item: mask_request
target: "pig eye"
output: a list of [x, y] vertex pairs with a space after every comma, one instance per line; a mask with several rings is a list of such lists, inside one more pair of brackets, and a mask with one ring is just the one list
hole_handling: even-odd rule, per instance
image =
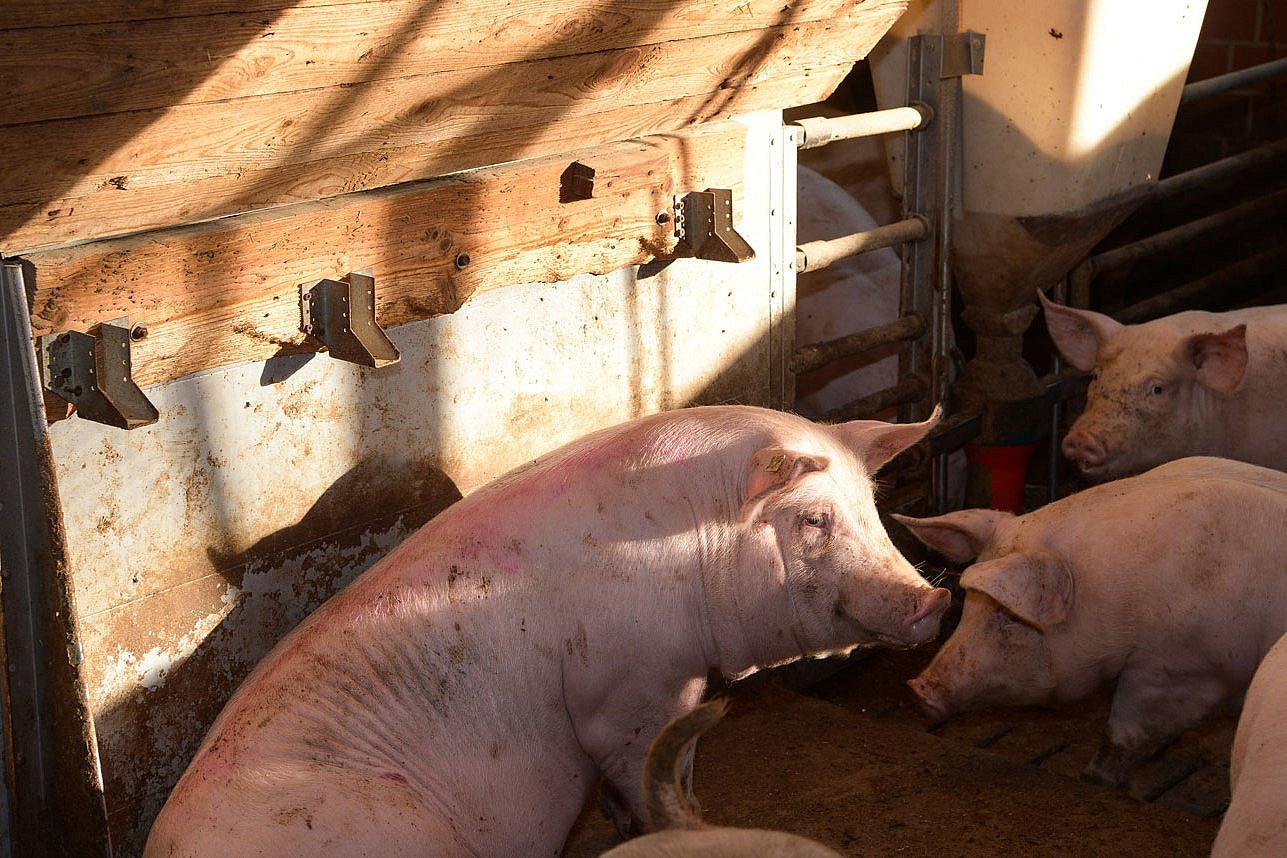
[[828, 521], [828, 517], [825, 513], [815, 512], [806, 512], [801, 515], [800, 519], [802, 523], [808, 526], [818, 528], [826, 528]]
[[1158, 381], [1152, 381], [1147, 388], [1147, 394], [1150, 396], [1159, 396], [1165, 393], [1166, 390], [1165, 385]]

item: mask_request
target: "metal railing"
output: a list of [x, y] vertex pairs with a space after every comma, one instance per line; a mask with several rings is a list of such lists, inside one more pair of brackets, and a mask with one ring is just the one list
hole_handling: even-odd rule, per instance
[[[902, 422], [925, 419], [934, 405], [946, 401], [951, 363], [949, 232], [960, 146], [959, 113], [961, 75], [982, 73], [983, 36], [975, 32], [940, 36], [920, 35], [909, 40], [908, 106], [834, 118], [816, 117], [793, 122], [798, 148], [811, 148], [839, 140], [895, 133], [908, 134], [904, 169], [903, 220], [831, 240], [808, 242], [796, 248], [796, 273], [818, 270], [854, 255], [892, 246], [903, 247], [899, 319], [825, 342], [796, 348], [790, 367], [796, 374], [816, 370], [831, 363], [893, 345], [899, 345], [899, 380], [894, 384], [823, 414], [824, 420], [844, 420], [869, 417], [897, 405]], [[930, 445], [930, 492], [937, 512], [947, 508], [947, 455], [955, 448], [941, 441]], [[961, 433], [953, 431], [940, 437], [956, 439]]]

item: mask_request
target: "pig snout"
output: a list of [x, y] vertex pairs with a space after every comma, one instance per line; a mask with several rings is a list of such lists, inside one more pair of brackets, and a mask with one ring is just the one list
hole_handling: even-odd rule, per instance
[[905, 619], [901, 636], [912, 646], [923, 644], [935, 638], [938, 634], [940, 622], [951, 601], [950, 591], [944, 588], [934, 588], [927, 591], [916, 610]]
[[1103, 444], [1086, 430], [1074, 428], [1064, 438], [1061, 445], [1061, 450], [1064, 456], [1077, 464], [1083, 474], [1094, 475], [1105, 470], [1107, 462], [1107, 452]]
[[917, 698], [923, 712], [935, 725], [944, 721], [949, 717], [950, 712], [940, 689], [936, 684], [922, 676], [907, 680], [907, 684]]

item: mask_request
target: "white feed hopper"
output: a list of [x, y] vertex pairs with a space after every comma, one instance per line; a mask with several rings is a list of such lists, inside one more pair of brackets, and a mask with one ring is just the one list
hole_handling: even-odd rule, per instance
[[[978, 336], [978, 353], [955, 389], [966, 400], [1018, 400], [1038, 393], [1036, 377], [1021, 358], [1021, 336], [1035, 314], [1035, 291], [1054, 284], [1140, 201], [1157, 178], [1205, 10], [1205, 0], [1063, 0], [1041, 3], [1016, 3], [1009, 0], [960, 0], [954, 3], [914, 2], [871, 55], [878, 100], [883, 107], [906, 103], [907, 37], [920, 33], [978, 32], [986, 35], [984, 74], [963, 77], [961, 187], [952, 227], [952, 268], [965, 305], [965, 319]], [[896, 188], [901, 182], [901, 152], [891, 151]]]

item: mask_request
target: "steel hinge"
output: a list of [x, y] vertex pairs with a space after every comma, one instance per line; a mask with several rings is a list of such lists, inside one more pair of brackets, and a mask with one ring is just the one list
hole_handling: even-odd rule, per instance
[[97, 324], [87, 332], [68, 331], [44, 335], [39, 338], [40, 363], [44, 388], [74, 405], [82, 418], [128, 430], [155, 423], [159, 418], [159, 412], [131, 377], [130, 328], [126, 317]]
[[986, 37], [983, 33], [969, 31], [942, 36], [941, 71], [941, 78], [959, 77], [966, 75], [982, 75]]
[[709, 188], [700, 192], [690, 192], [675, 198], [675, 235], [679, 240], [674, 252], [675, 257], [691, 257], [708, 260], [738, 263], [753, 259], [755, 255], [753, 248], [733, 227], [732, 201], [732, 189]]
[[301, 286], [301, 329], [324, 344], [332, 357], [369, 367], [381, 367], [400, 361], [400, 352], [375, 320], [374, 278], [369, 272], [351, 272], [342, 280], [321, 279], [306, 289]]

